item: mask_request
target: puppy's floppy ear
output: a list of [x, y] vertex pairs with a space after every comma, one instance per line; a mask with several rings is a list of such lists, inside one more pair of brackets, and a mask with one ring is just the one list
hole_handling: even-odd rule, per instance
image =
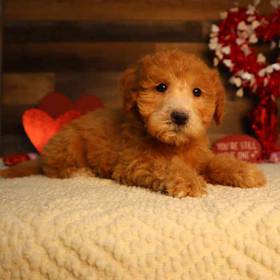
[[212, 70], [212, 77], [214, 84], [214, 89], [216, 93], [216, 105], [214, 115], [214, 119], [217, 124], [220, 124], [223, 118], [224, 114], [225, 95], [225, 90], [223, 85], [220, 79], [219, 72], [216, 70]]
[[136, 87], [137, 89], [136, 78], [137, 73], [136, 67], [131, 67], [127, 69], [126, 69], [122, 75], [120, 82], [121, 86], [121, 89], [123, 93], [123, 108], [125, 111], [129, 111], [133, 108], [136, 103], [136, 91], [137, 93]]

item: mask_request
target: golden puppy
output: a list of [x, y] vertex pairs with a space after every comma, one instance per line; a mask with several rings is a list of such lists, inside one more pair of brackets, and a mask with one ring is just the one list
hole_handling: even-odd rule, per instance
[[258, 187], [264, 185], [265, 179], [262, 173], [255, 166], [226, 155], [214, 155], [208, 146], [207, 132], [213, 118], [218, 124], [222, 120], [224, 108], [224, 90], [216, 71], [210, 69], [200, 60], [195, 56], [176, 50], [168, 50], [145, 56], [137, 63], [125, 71], [121, 80], [123, 95], [123, 111], [116, 111], [101, 109], [87, 114], [65, 126], [58, 134], [51, 139], [42, 152], [40, 165], [31, 164], [2, 171], [2, 175], [7, 177], [20, 176], [38, 172], [42, 170], [46, 176], [64, 178], [85, 174], [105, 178], [111, 178], [123, 184], [139, 186], [163, 192], [175, 197], [194, 196], [199, 196], [206, 192], [206, 182], [244, 188]]

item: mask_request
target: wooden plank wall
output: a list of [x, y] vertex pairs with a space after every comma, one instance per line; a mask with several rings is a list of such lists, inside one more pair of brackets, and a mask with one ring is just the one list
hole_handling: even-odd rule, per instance
[[[3, 147], [6, 152], [31, 149], [31, 145], [26, 140], [21, 124], [21, 115], [24, 110], [35, 105], [38, 100], [48, 92], [55, 90], [60, 91], [73, 98], [85, 93], [98, 95], [108, 106], [115, 107], [120, 105], [120, 99], [118, 88], [118, 80], [123, 70], [141, 56], [152, 51], [163, 48], [175, 47], [190, 52], [194, 52], [211, 64], [211, 55], [207, 47], [208, 34], [212, 23], [218, 20], [220, 12], [232, 7], [234, 1], [228, 0], [111, 0], [51, 0], [47, 1], [39, 0], [7, 0], [5, 6], [4, 15], [5, 19], [4, 40], [4, 73], [5, 71], [3, 102]], [[211, 131], [213, 138], [223, 134], [240, 132], [244, 130], [244, 124], [242, 120], [251, 107], [251, 101], [247, 99], [240, 100], [235, 98], [231, 88], [229, 88], [227, 107], [227, 113], [224, 124], [220, 127], [214, 127]], [[269, 1], [261, 1], [261, 11], [269, 12]], [[247, 5], [252, 1], [246, 0], [241, 0], [239, 5]]]

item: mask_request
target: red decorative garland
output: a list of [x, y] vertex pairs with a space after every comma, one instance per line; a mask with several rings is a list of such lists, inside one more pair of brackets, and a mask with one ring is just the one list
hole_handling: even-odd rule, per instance
[[229, 81], [238, 88], [237, 95], [243, 97], [243, 89], [247, 89], [253, 95], [258, 98], [258, 103], [250, 115], [251, 127], [262, 146], [264, 152], [263, 157], [268, 158], [273, 151], [280, 150], [277, 145], [278, 127], [276, 98], [280, 96], [280, 60], [278, 55], [274, 63], [268, 64], [264, 55], [260, 53], [258, 55], [249, 45], [254, 44], [260, 40], [264, 42], [271, 42], [272, 48], [278, 51], [280, 46], [280, 1], [271, 1], [275, 8], [274, 14], [266, 16], [261, 15], [258, 11], [256, 5], [251, 5], [247, 8], [234, 7], [228, 11], [221, 14], [222, 19], [218, 25], [213, 25], [210, 35], [210, 39], [209, 48], [215, 52], [214, 65], [222, 64], [228, 68], [233, 75]]

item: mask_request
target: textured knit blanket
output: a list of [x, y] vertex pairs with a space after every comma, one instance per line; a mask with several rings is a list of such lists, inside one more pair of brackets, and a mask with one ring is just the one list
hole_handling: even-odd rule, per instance
[[40, 176], [17, 179], [0, 179], [0, 280], [19, 279], [33, 280], [48, 279], [54, 280], [83, 279], [92, 280], [96, 279], [129, 280], [145, 279], [174, 280], [180, 279], [185, 280], [235, 280], [250, 279], [269, 280], [280, 279], [280, 165], [262, 165], [268, 177], [268, 187], [258, 189], [240, 189], [223, 186], [209, 186], [209, 194], [202, 198], [192, 198], [176, 199], [141, 188], [121, 186], [111, 181], [94, 178], [50, 179]]

